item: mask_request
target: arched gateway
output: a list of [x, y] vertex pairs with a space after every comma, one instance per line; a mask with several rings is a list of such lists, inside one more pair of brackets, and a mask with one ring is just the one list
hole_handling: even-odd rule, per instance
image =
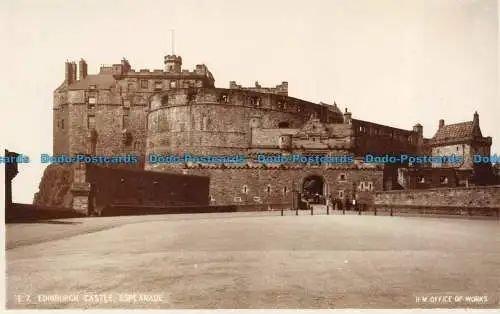
[[322, 198], [324, 198], [325, 194], [325, 181], [323, 177], [319, 175], [310, 175], [304, 179], [302, 186], [302, 194], [305, 199], [313, 200], [313, 203], [320, 203]]

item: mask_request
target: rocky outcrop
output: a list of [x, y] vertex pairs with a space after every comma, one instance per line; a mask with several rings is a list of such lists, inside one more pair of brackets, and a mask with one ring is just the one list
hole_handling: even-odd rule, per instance
[[39, 185], [39, 192], [35, 193], [33, 204], [40, 206], [49, 206], [71, 208], [72, 202], [71, 185], [73, 181], [73, 167], [69, 165], [50, 164], [45, 170]]

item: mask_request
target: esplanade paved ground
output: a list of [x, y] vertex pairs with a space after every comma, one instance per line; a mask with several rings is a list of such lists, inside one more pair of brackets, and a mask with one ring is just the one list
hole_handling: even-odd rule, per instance
[[[223, 214], [173, 215], [125, 217], [103, 217], [61, 220], [54, 223], [6, 224], [7, 308], [266, 308], [337, 308], [498, 307], [500, 274], [500, 225], [498, 221], [434, 218], [343, 215], [280, 216], [275, 213], [229, 213]], [[426, 302], [416, 302], [424, 297], [428, 298]], [[467, 300], [471, 296], [481, 297]]]

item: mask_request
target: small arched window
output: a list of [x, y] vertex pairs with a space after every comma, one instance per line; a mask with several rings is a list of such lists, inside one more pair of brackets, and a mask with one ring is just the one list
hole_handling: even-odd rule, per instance
[[134, 150], [138, 150], [141, 149], [142, 145], [141, 141], [135, 141], [134, 144]]

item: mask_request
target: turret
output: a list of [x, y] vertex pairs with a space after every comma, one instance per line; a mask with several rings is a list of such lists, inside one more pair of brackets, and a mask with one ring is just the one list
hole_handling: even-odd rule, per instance
[[172, 55], [166, 55], [164, 58], [165, 70], [166, 72], [175, 73], [179, 73], [181, 72], [182, 64], [182, 59], [180, 56]]
[[473, 125], [479, 127], [479, 116], [476, 110], [473, 116]]
[[413, 126], [413, 132], [417, 133], [419, 136], [419, 138], [422, 138], [423, 136], [423, 126], [421, 124], [417, 123], [417, 124]]
[[121, 60], [122, 72], [125, 73], [126, 73], [130, 71], [131, 70], [131, 66], [128, 60], [124, 58]]
[[419, 153], [423, 153], [423, 126], [419, 123], [417, 123], [417, 124], [413, 126], [413, 132], [417, 134], [413, 135], [412, 136], [412, 137], [415, 142], [412, 142], [417, 146], [417, 150]]
[[346, 124], [350, 124], [352, 120], [352, 113], [347, 110], [349, 109], [345, 108], [344, 119], [344, 123]]
[[445, 123], [444, 119], [440, 119], [439, 122], [439, 129], [443, 128], [445, 124]]

